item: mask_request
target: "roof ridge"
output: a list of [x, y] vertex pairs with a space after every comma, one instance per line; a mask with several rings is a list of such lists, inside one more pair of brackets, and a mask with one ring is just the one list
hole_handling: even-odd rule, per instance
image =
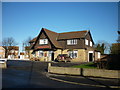
[[90, 30], [84, 30], [82, 31], [76, 31], [66, 32], [58, 33], [61, 34], [65, 34], [63, 33], [67, 34], [65, 33], [71, 33], [82, 32], [86, 32], [84, 31], [88, 32]]
[[56, 33], [58, 33], [51, 30], [44, 28], [42, 28], [43, 30], [52, 32]]

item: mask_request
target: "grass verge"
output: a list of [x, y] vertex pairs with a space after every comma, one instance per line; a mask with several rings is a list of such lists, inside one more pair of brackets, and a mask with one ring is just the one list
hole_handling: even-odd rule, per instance
[[73, 66], [71, 67], [78, 68], [86, 68], [97, 69], [96, 63], [95, 65], [93, 62], [89, 62], [91, 63], [84, 64]]

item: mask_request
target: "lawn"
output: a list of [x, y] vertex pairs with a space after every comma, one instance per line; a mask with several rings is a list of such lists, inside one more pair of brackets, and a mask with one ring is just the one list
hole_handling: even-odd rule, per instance
[[89, 62], [91, 63], [84, 64], [73, 66], [71, 67], [78, 68], [87, 68], [96, 69], [97, 68], [96, 64], [92, 63], [94, 62]]

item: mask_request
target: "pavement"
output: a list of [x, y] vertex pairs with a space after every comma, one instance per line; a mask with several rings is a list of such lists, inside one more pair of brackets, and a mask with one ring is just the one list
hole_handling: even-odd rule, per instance
[[[7, 62], [8, 68], [2, 70], [2, 87], [3, 89], [10, 88], [103, 88], [107, 89], [112, 88], [118, 88], [119, 84], [119, 80], [117, 79], [98, 78], [90, 77], [75, 76], [63, 75], [51, 74], [47, 72], [48, 62], [30, 61], [26, 61], [8, 60]], [[52, 65], [59, 66], [70, 66], [78, 64], [79, 63], [52, 63]]]

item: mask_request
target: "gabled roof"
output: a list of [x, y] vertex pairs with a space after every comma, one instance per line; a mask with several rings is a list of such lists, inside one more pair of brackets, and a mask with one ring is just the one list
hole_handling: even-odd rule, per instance
[[80, 38], [84, 38], [86, 34], [88, 31], [89, 30], [84, 30], [86, 31], [77, 31], [71, 32], [59, 33], [59, 35], [57, 39], [58, 40], [65, 39], [69, 39]]
[[47, 35], [54, 46], [58, 48], [62, 48], [59, 43], [58, 44], [57, 38], [59, 34], [59, 33], [54, 32], [44, 28], [43, 29]]
[[[45, 28], [42, 28], [38, 36], [31, 40], [30, 42], [36, 42], [38, 39], [42, 31], [44, 31], [51, 43], [57, 48], [61, 48], [63, 47], [59, 44], [58, 40], [67, 39], [81, 38], [85, 38], [87, 34], [89, 31], [90, 30], [81, 31], [67, 32], [61, 33], [57, 33], [52, 31]], [[35, 45], [34, 43], [33, 47]]]

